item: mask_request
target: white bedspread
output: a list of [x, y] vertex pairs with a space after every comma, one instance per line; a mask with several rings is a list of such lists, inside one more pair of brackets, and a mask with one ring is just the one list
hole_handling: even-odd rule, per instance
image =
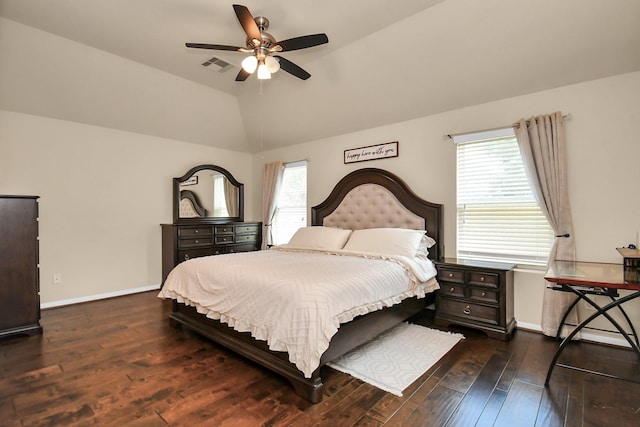
[[290, 361], [308, 378], [319, 365], [321, 356], [328, 347], [330, 339], [338, 330], [340, 323], [348, 322], [357, 316], [395, 304], [406, 298], [415, 296], [422, 297], [438, 288], [435, 268], [430, 261], [395, 257], [338, 252], [330, 252], [279, 249], [196, 258], [179, 264], [168, 276], [158, 297], [174, 299], [191, 306], [209, 318], [218, 319], [241, 332], [250, 332], [254, 338], [267, 341], [270, 350], [288, 352]]

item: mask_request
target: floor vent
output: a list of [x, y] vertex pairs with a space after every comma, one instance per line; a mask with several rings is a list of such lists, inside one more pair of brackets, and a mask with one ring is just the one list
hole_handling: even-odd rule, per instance
[[214, 71], [222, 73], [234, 67], [233, 65], [221, 59], [216, 57], [212, 57], [212, 58], [202, 63], [202, 66]]

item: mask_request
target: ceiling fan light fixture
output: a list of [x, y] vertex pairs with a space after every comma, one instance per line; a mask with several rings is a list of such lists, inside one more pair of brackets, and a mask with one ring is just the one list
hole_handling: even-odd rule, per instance
[[257, 69], [257, 78], [261, 80], [267, 79], [271, 79], [271, 74], [264, 61], [260, 61], [260, 62]]
[[244, 70], [248, 73], [251, 74], [255, 71], [258, 66], [258, 60], [254, 55], [246, 57], [242, 62], [241, 65]]
[[271, 56], [266, 56], [265, 60], [265, 64], [267, 68], [270, 73], [274, 73], [278, 71], [280, 68], [280, 64], [277, 58], [275, 58]]

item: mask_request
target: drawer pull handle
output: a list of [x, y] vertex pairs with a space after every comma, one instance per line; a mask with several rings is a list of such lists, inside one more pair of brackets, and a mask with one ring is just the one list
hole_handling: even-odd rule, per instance
[[482, 292], [481, 295], [483, 297], [487, 296], [486, 295], [486, 292]]
[[200, 242], [197, 240], [195, 240], [195, 243], [197, 244]]
[[185, 253], [184, 258], [185, 261], [190, 259], [190, 257], [187, 253], [186, 255]]
[[450, 278], [454, 276], [454, 274], [453, 273], [449, 273], [448, 277], [450, 277]]
[[471, 314], [471, 310], [469, 306], [465, 306], [467, 307], [463, 310], [463, 312], [465, 315], [469, 315]]
[[195, 230], [194, 233], [197, 234], [199, 233], [199, 230]]
[[481, 276], [480, 281], [483, 282], [485, 281], [485, 276]]
[[453, 288], [452, 286], [450, 289], [450, 292], [454, 292], [455, 290], [454, 286]]

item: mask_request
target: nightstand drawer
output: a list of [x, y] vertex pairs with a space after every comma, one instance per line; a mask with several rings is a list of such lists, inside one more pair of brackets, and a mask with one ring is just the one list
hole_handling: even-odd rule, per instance
[[464, 271], [460, 270], [451, 269], [445, 268], [439, 268], [438, 270], [437, 279], [442, 281], [460, 283], [464, 283]]
[[487, 289], [483, 288], [469, 287], [469, 298], [478, 301], [492, 303], [497, 304], [499, 301], [499, 295], [497, 291]]
[[499, 320], [499, 312], [498, 307], [487, 306], [449, 299], [441, 296], [438, 308], [439, 314], [443, 316], [454, 316], [460, 318], [471, 319], [492, 324], [498, 324]]
[[442, 294], [451, 296], [464, 297], [465, 295], [465, 286], [453, 283], [441, 282], [440, 284], [440, 288], [439, 292]]
[[479, 272], [468, 272], [468, 284], [478, 286], [484, 286], [491, 287], [495, 288], [499, 286], [499, 280], [498, 275], [493, 273]]

